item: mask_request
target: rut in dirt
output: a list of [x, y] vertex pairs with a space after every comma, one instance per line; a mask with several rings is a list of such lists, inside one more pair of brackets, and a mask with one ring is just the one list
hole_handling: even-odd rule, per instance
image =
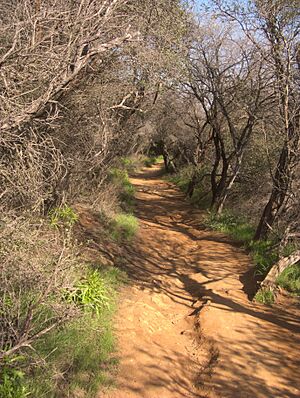
[[251, 302], [249, 298], [254, 292], [253, 272], [250, 259], [244, 251], [222, 234], [206, 230], [202, 224], [202, 212], [190, 206], [179, 191], [161, 178], [161, 166], [157, 165], [132, 178], [136, 191], [136, 213], [141, 227], [133, 245], [126, 250], [125, 266], [130, 278], [130, 285], [123, 290], [116, 322], [116, 331], [119, 342], [120, 369], [117, 378], [117, 387], [113, 392], [100, 393], [99, 397], [130, 398], [177, 398], [181, 397], [240, 398], [296, 398], [300, 397], [298, 352], [299, 342], [299, 309], [296, 305], [289, 308], [268, 308]]

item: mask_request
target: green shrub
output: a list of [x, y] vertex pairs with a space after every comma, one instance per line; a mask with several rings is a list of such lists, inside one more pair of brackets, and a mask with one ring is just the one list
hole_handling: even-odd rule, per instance
[[111, 234], [114, 240], [120, 240], [124, 239], [127, 240], [131, 240], [137, 232], [138, 228], [138, 222], [136, 217], [131, 214], [120, 213], [115, 216], [115, 218], [111, 224]]
[[24, 383], [24, 373], [16, 368], [8, 366], [9, 365], [4, 365], [0, 371], [0, 398], [23, 398], [28, 397], [29, 391]]
[[267, 305], [271, 305], [274, 303], [275, 299], [273, 291], [269, 289], [265, 288], [266, 289], [260, 289], [256, 294], [254, 299], [258, 302]]
[[280, 274], [276, 281], [278, 285], [290, 292], [299, 295], [300, 293], [300, 263], [298, 263], [287, 268]]
[[61, 207], [58, 207], [53, 209], [49, 212], [50, 224], [55, 227], [70, 228], [78, 221], [78, 216], [72, 208], [66, 204]]

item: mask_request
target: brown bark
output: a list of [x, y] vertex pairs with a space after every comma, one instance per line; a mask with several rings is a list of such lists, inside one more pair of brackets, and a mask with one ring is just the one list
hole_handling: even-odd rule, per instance
[[260, 289], [265, 288], [274, 288], [276, 281], [277, 277], [288, 267], [295, 264], [300, 261], [300, 250], [298, 250], [291, 255], [287, 257], [281, 258], [277, 263], [273, 265], [269, 272], [261, 284]]

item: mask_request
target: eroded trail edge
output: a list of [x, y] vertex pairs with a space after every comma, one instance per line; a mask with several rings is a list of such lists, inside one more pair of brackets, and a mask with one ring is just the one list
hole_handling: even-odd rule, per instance
[[122, 293], [116, 324], [116, 331], [119, 342], [120, 369], [117, 378], [117, 389], [111, 392], [101, 392], [99, 396], [125, 398], [229, 397], [257, 398], [276, 397], [299, 397], [299, 365], [297, 351], [299, 344], [299, 309], [293, 306], [287, 310], [267, 308], [248, 300], [253, 285], [250, 259], [241, 248], [234, 244], [224, 235], [204, 229], [201, 223], [202, 213], [184, 201], [183, 195], [161, 177], [160, 164], [131, 179], [136, 191], [136, 212], [140, 225], [139, 233], [132, 246], [127, 249], [124, 261], [131, 282]]

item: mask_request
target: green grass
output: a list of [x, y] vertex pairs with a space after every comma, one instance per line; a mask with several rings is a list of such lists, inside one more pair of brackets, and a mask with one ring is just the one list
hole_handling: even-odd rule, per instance
[[255, 269], [255, 273], [262, 278], [267, 274], [271, 267], [275, 264], [278, 259], [278, 253], [274, 249], [274, 241], [270, 240], [263, 240], [261, 241], [251, 241], [247, 243], [246, 247], [250, 252], [256, 267]]
[[138, 228], [138, 221], [136, 217], [134, 215], [130, 214], [122, 213], [118, 213], [115, 217], [110, 226], [111, 231], [111, 235], [113, 239], [118, 241], [125, 240], [129, 241], [134, 237], [137, 232]]
[[267, 305], [271, 305], [274, 303], [275, 299], [274, 293], [269, 289], [265, 288], [266, 289], [260, 289], [256, 294], [254, 299], [258, 302]]
[[283, 288], [292, 293], [298, 295], [300, 295], [300, 263], [291, 266], [287, 268], [281, 273], [277, 279], [276, 283]]
[[139, 160], [135, 158], [131, 157], [122, 157], [120, 160], [120, 164], [122, 169], [125, 169], [128, 173], [132, 173], [136, 172], [139, 166]]
[[[39, 358], [46, 358], [46, 363], [42, 363], [31, 371], [27, 378], [28, 388], [31, 392], [29, 398], [48, 398], [78, 396], [89, 398], [95, 397], [101, 386], [109, 387], [114, 385], [113, 375], [117, 362], [113, 355], [116, 349], [115, 340], [112, 329], [112, 317], [116, 308], [117, 288], [124, 279], [124, 275], [117, 269], [112, 267], [103, 271], [94, 270], [83, 280], [80, 286], [81, 292], [75, 301], [81, 309], [84, 304], [89, 311], [82, 311], [82, 315], [68, 324], [64, 327], [49, 334], [37, 342], [34, 348]], [[82, 286], [89, 286], [89, 298], [87, 302], [82, 298]], [[101, 304], [98, 300], [99, 296], [98, 290], [100, 288]], [[97, 310], [98, 306], [102, 310]]]
[[209, 213], [206, 223], [210, 228], [223, 232], [230, 235], [234, 240], [248, 244], [250, 243], [252, 239], [254, 234], [254, 230], [253, 226], [251, 226], [247, 220], [241, 217], [238, 217], [227, 211], [224, 211], [221, 215], [217, 215], [213, 213]]
[[[101, 214], [100, 215], [102, 221], [106, 224], [107, 230], [108, 235], [114, 240], [120, 242], [125, 240], [129, 241], [133, 238], [136, 233], [138, 229], [138, 222], [136, 217], [132, 213], [134, 205], [134, 200], [135, 190], [133, 186], [130, 181], [127, 170], [118, 168], [112, 168], [109, 175], [112, 182], [118, 187], [119, 191], [119, 196], [121, 208], [122, 211], [117, 213], [113, 218], [107, 219]], [[126, 159], [126, 163], [130, 160]]]

